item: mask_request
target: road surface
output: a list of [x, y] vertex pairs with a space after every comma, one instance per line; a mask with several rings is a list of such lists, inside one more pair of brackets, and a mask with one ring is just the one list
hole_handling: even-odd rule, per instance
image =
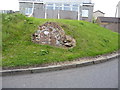
[[104, 63], [98, 64], [82, 67], [76, 68], [65, 70], [49, 72], [29, 74], [23, 75], [8, 76], [4, 76], [2, 79], [2, 83], [3, 88], [118, 88], [118, 59], [115, 59]]

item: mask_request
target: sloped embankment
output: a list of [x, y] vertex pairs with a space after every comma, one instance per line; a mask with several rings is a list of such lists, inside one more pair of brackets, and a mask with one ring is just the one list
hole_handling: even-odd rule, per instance
[[[3, 41], [2, 43], [3, 47], [2, 52], [3, 56], [2, 60], [2, 64], [4, 68], [6, 67], [8, 68], [13, 67], [30, 66], [34, 66], [51, 63], [60, 62], [69, 60], [69, 61], [74, 59], [83, 57], [94, 56], [112, 52], [116, 50], [118, 50], [118, 33], [116, 33], [101, 27], [95, 24], [89, 23], [89, 22], [73, 20], [55, 19], [44, 19], [30, 18], [23, 16], [25, 15], [17, 14], [7, 14], [9, 15], [4, 14], [2, 18], [3, 20], [2, 29], [2, 37]], [[43, 24], [46, 22], [55, 22], [59, 24], [64, 30], [66, 34], [71, 36], [72, 37], [76, 40], [76, 45], [74, 48], [68, 49], [60, 48], [47, 45], [42, 45], [36, 44], [31, 41], [31, 34], [35, 32], [37, 30], [38, 26]]]

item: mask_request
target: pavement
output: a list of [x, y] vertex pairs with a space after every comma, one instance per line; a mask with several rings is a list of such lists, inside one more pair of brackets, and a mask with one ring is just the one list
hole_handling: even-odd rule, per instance
[[48, 72], [38, 73], [31, 73], [19, 75], [3, 76], [2, 79], [2, 84], [3, 88], [118, 88], [118, 59], [116, 58], [112, 58], [112, 59], [106, 62], [98, 64], [95, 64], [83, 67], [73, 68], [64, 70]]

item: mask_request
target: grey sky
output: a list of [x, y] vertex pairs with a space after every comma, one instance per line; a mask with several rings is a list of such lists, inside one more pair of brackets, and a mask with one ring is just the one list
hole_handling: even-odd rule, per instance
[[93, 3], [95, 3], [94, 10], [94, 11], [99, 10], [100, 10], [105, 13], [105, 16], [110, 17], [114, 17], [115, 16], [116, 6], [120, 0], [92, 0]]

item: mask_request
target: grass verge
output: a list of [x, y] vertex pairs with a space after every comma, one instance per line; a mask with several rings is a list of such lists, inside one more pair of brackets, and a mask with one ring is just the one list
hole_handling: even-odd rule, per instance
[[[118, 47], [118, 36], [120, 36], [118, 33], [110, 31], [110, 30], [103, 28], [96, 24], [93, 24], [88, 22], [75, 20], [53, 19], [39, 19], [32, 17], [30, 17], [30, 18], [20, 14], [15, 14], [3, 14], [2, 17], [2, 42], [2, 47], [3, 45], [2, 52], [2, 66], [5, 67], [15, 67], [28, 66], [44, 64], [56, 62], [69, 61], [70, 61], [77, 58], [93, 56], [100, 55], [112, 52], [118, 50], [120, 47], [119, 45]], [[37, 29], [38, 25], [41, 25], [48, 21], [57, 22], [65, 31], [67, 35], [69, 35], [76, 39], [77, 44], [76, 47], [75, 47], [71, 49], [65, 49], [51, 46], [47, 45], [39, 45], [32, 42], [31, 41], [31, 34], [35, 32]]]

